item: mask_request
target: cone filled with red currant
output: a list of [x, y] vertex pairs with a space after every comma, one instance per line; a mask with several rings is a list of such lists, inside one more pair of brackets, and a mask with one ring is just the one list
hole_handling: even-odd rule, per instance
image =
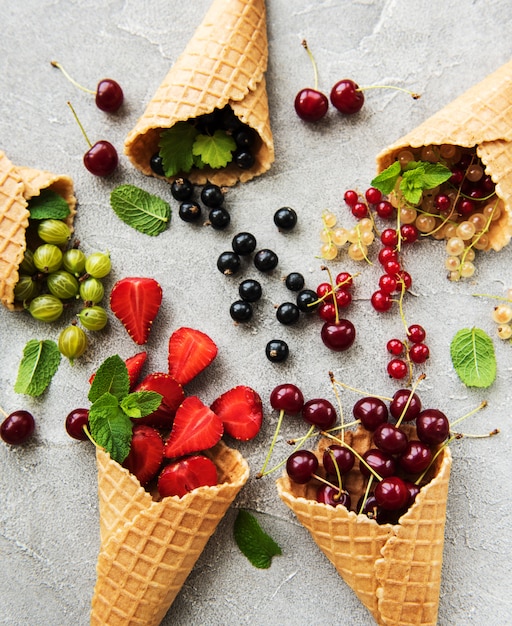
[[31, 234], [29, 230], [34, 205], [40, 206], [45, 202], [53, 205], [52, 210], [61, 211], [63, 224], [47, 223], [51, 230], [50, 237], [56, 236], [55, 231], [65, 230], [65, 239], [70, 237], [76, 209], [73, 181], [69, 176], [56, 174], [43, 170], [38, 170], [13, 164], [1, 150], [0, 153], [0, 299], [3, 305], [12, 310], [24, 308], [22, 302], [17, 298], [16, 289], [22, 273], [30, 273], [28, 266], [33, 264], [28, 257], [31, 253], [27, 251], [27, 240]]
[[[447, 446], [440, 448], [423, 479], [421, 488], [405, 478], [397, 476], [379, 449], [375, 450], [375, 433], [359, 425], [358, 430], [345, 432], [343, 446], [333, 445], [330, 439], [323, 439], [314, 453], [319, 462], [313, 479], [301, 484], [291, 479], [289, 472], [277, 481], [278, 494], [308, 530], [317, 544], [345, 581], [369, 610], [378, 624], [391, 626], [408, 625], [434, 626], [437, 622], [444, 540], [447, 495], [452, 456]], [[343, 491], [328, 486], [324, 480], [335, 484], [328, 461], [330, 457], [342, 471]], [[411, 444], [416, 440], [415, 427], [409, 426], [401, 429]], [[370, 466], [377, 469], [381, 479], [377, 484], [360, 457]], [[354, 452], [352, 462], [345, 467], [344, 458], [348, 449]], [[337, 455], [337, 448], [344, 451], [343, 459]], [[367, 489], [373, 481], [375, 489]]]
[[465, 251], [484, 250], [499, 250], [509, 243], [512, 233], [512, 60], [479, 82], [407, 134], [390, 145], [376, 157], [378, 173], [396, 174], [398, 183], [392, 194], [397, 207], [407, 201], [407, 189], [402, 181], [408, 177], [416, 184], [422, 176], [431, 174], [424, 168], [439, 165], [448, 168], [448, 177], [442, 184], [431, 186], [412, 203], [425, 226], [423, 233], [448, 240], [449, 255], [467, 260]]
[[207, 180], [223, 187], [246, 181], [268, 170], [274, 159], [273, 140], [270, 125], [265, 76], [268, 57], [265, 0], [213, 0], [212, 5], [184, 51], [170, 70], [125, 142], [125, 152], [136, 167], [147, 175], [159, 176], [171, 180], [184, 176], [195, 184], [204, 184]]

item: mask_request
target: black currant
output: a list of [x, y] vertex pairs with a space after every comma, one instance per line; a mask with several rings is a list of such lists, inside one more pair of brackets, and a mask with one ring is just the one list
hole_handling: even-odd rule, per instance
[[232, 303], [230, 307], [230, 315], [233, 320], [239, 322], [244, 322], [250, 320], [252, 316], [253, 312], [252, 305], [248, 302], [241, 300], [239, 300]]
[[267, 358], [272, 362], [283, 362], [288, 358], [289, 354], [289, 348], [287, 344], [284, 340], [275, 339], [268, 342], [265, 350]]
[[237, 166], [241, 169], [249, 169], [254, 165], [255, 161], [254, 155], [249, 151], [245, 149], [240, 149], [235, 152], [233, 159]]
[[252, 128], [248, 126], [243, 126], [239, 131], [235, 133], [233, 137], [238, 148], [247, 148], [251, 147], [254, 143], [256, 134]]
[[296, 226], [297, 222], [297, 215], [293, 208], [287, 207], [282, 207], [275, 212], [274, 217], [274, 222], [277, 227], [282, 230], [286, 231], [291, 230]]
[[296, 300], [297, 306], [302, 312], [309, 313], [314, 312], [318, 307], [318, 296], [315, 291], [308, 289], [304, 289], [297, 294]]
[[254, 258], [254, 264], [257, 269], [263, 272], [267, 272], [273, 270], [277, 266], [278, 262], [278, 257], [276, 253], [269, 249], [260, 249], [256, 254]]
[[159, 153], [155, 153], [150, 160], [150, 166], [152, 171], [156, 174], [160, 176], [166, 176], [163, 167], [163, 160]]
[[304, 288], [305, 281], [304, 276], [300, 273], [296, 272], [292, 272], [286, 276], [285, 283], [287, 288], [292, 291], [299, 291]]
[[239, 294], [241, 299], [248, 302], [255, 302], [259, 300], [262, 295], [262, 291], [261, 284], [257, 281], [253, 279], [246, 279], [240, 283], [239, 288]]
[[216, 230], [222, 230], [226, 228], [229, 224], [231, 219], [229, 213], [226, 209], [222, 207], [212, 209], [209, 213], [209, 224]]
[[232, 243], [232, 247], [235, 252], [240, 255], [246, 255], [250, 254], [255, 251], [256, 245], [256, 238], [251, 233], [245, 232], [240, 232], [233, 237]]
[[189, 200], [192, 196], [193, 192], [193, 186], [191, 182], [187, 179], [180, 177], [173, 181], [171, 185], [171, 193], [174, 199], [178, 201], [185, 201]]
[[179, 216], [183, 221], [191, 223], [198, 221], [201, 217], [201, 208], [198, 203], [194, 202], [181, 202], [179, 209]]
[[201, 200], [207, 207], [211, 208], [215, 208], [220, 207], [223, 202], [224, 198], [224, 194], [220, 187], [212, 183], [207, 183], [203, 188], [201, 192]]
[[217, 267], [222, 274], [227, 275], [232, 275], [237, 273], [240, 268], [241, 261], [239, 256], [235, 252], [227, 251], [220, 254], [217, 261]]
[[297, 305], [291, 302], [285, 302], [278, 306], [276, 313], [276, 316], [279, 322], [285, 325], [291, 325], [296, 323], [299, 319], [300, 315], [300, 311]]

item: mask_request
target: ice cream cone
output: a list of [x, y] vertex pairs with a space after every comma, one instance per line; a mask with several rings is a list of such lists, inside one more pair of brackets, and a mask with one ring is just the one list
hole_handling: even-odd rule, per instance
[[239, 491], [248, 479], [249, 468], [242, 456], [221, 442], [207, 453], [218, 468], [218, 486], [197, 488], [181, 498], [169, 496], [158, 502], [140, 486], [138, 479], [98, 448], [97, 455], [101, 545], [97, 563], [97, 580], [92, 601], [91, 625], [102, 626], [157, 626], [165, 615], [212, 534]]
[[67, 219], [68, 226], [72, 227], [73, 219], [76, 212], [76, 199], [73, 194], [73, 182], [68, 176], [58, 175], [42, 170], [36, 170], [25, 167], [16, 167], [0, 150], [0, 299], [3, 305], [12, 310], [20, 308], [14, 300], [14, 289], [19, 279], [18, 268], [23, 259], [27, 245], [25, 236], [29, 223], [28, 201], [33, 197], [39, 195], [42, 189], [51, 189], [63, 197], [69, 205], [70, 213]]
[[377, 167], [378, 173], [391, 165], [400, 151], [407, 148], [418, 148], [425, 146], [453, 145], [465, 148], [476, 148], [476, 152], [484, 165], [486, 174], [490, 175], [496, 186], [496, 193], [501, 203], [502, 212], [500, 218], [491, 224], [489, 231], [490, 247], [498, 251], [509, 242], [512, 235], [512, 60], [481, 81], [425, 121], [416, 128], [389, 146], [377, 156]]
[[[310, 532], [314, 540], [346, 582], [369, 610], [379, 625], [396, 626], [435, 626], [437, 619], [444, 540], [444, 531], [451, 458], [449, 449], [445, 447], [436, 460], [432, 478], [421, 490], [414, 503], [400, 519], [398, 524], [380, 524], [364, 515], [349, 511], [343, 506], [334, 507], [316, 502], [315, 496], [316, 487], [312, 485], [296, 485], [285, 475], [277, 481], [278, 493], [284, 502]], [[364, 491], [364, 480], [357, 469], [345, 476], [344, 487], [350, 492], [354, 505]], [[369, 448], [372, 434], [360, 429], [354, 433], [346, 433], [346, 441], [361, 452]], [[322, 442], [320, 449], [333, 442]]]
[[207, 180], [222, 186], [231, 186], [239, 181], [244, 182], [268, 170], [274, 159], [274, 150], [269, 115], [265, 78], [268, 57], [265, 0], [214, 0], [210, 8], [183, 52], [167, 75], [134, 128], [128, 135], [125, 142], [125, 152], [135, 166], [146, 175], [155, 175], [150, 166], [150, 158], [159, 151], [159, 140], [162, 130], [173, 127], [177, 122], [190, 120], [229, 105], [240, 120], [256, 131], [257, 138], [254, 150], [255, 164], [248, 169], [240, 169], [234, 162], [221, 169], [193, 169], [185, 175], [195, 184], [204, 184]]

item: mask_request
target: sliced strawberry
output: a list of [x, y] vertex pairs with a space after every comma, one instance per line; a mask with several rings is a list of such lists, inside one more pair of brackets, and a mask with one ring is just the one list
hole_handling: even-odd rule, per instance
[[218, 350], [216, 345], [210, 337], [202, 332], [191, 328], [181, 327], [172, 334], [169, 341], [169, 350], [168, 357], [170, 374], [181, 384], [186, 384], [207, 367], [215, 358]]
[[[145, 363], [147, 358], [147, 352], [142, 352], [125, 359], [125, 364], [126, 364], [130, 381], [130, 389], [132, 390], [136, 384], [140, 376], [140, 374]], [[92, 383], [95, 377], [96, 373], [94, 372], [89, 379], [89, 384], [93, 384]]]
[[163, 459], [164, 445], [162, 438], [157, 430], [146, 425], [138, 425], [133, 428], [131, 447], [129, 454], [122, 465], [135, 475], [143, 486], [147, 484], [158, 472]]
[[189, 396], [183, 402], [176, 412], [173, 426], [165, 447], [164, 453], [167, 458], [173, 458], [208, 449], [215, 445], [221, 439], [223, 432], [223, 425], [221, 419], [196, 396]]
[[162, 289], [158, 282], [151, 278], [136, 278], [130, 277], [119, 280], [114, 286], [110, 295], [110, 305], [113, 312], [123, 324], [135, 343], [142, 345], [147, 342], [152, 324], [159, 310], [162, 299]]
[[233, 388], [223, 394], [213, 402], [210, 408], [219, 416], [224, 426], [225, 432], [235, 439], [242, 440], [248, 440], [254, 438], [260, 430], [263, 419], [263, 411], [261, 398], [258, 393], [249, 387], [240, 385]]
[[159, 428], [171, 429], [176, 411], [185, 398], [185, 394], [181, 385], [175, 381], [171, 375], [166, 373], [152, 373], [145, 377], [133, 390], [137, 392], [142, 391], [153, 391], [162, 395], [162, 401], [158, 409], [152, 413], [144, 417], [135, 419], [137, 424], [145, 424]]
[[159, 476], [157, 487], [159, 493], [162, 498], [169, 496], [176, 496], [181, 497], [192, 490], [202, 486], [214, 486], [218, 483], [217, 469], [214, 463], [207, 457], [200, 455], [194, 455], [172, 462], [163, 468]]

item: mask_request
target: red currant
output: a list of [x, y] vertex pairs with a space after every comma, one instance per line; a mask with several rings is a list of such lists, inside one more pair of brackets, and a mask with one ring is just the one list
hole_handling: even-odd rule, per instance
[[394, 379], [398, 380], [402, 379], [406, 377], [408, 372], [408, 368], [407, 364], [404, 360], [399, 358], [395, 358], [390, 361], [387, 366], [387, 371], [390, 377]]
[[390, 202], [386, 200], [382, 200], [376, 205], [375, 210], [378, 216], [383, 219], [389, 219], [393, 217], [394, 213], [394, 207]]
[[416, 343], [411, 347], [409, 351], [409, 355], [412, 361], [417, 364], [421, 364], [425, 362], [429, 358], [430, 354], [428, 346], [422, 343]]
[[396, 291], [398, 287], [398, 283], [397, 279], [393, 276], [389, 274], [385, 274], [380, 277], [379, 281], [379, 285], [380, 289], [386, 293], [390, 294]]
[[413, 324], [408, 327], [407, 336], [410, 341], [414, 343], [420, 343], [424, 341], [426, 337], [426, 332], [422, 325], [417, 324]]
[[351, 274], [347, 272], [340, 272], [336, 277], [335, 284], [340, 287], [344, 289], [348, 289], [352, 288], [353, 284], [353, 280]]
[[400, 229], [400, 233], [402, 241], [406, 243], [412, 243], [416, 242], [419, 236], [419, 232], [417, 228], [412, 224], [403, 224]]
[[352, 296], [350, 292], [344, 289], [339, 289], [335, 295], [336, 301], [338, 308], [345, 308], [349, 306], [352, 301]]
[[361, 202], [357, 202], [354, 206], [351, 207], [351, 211], [353, 216], [357, 219], [362, 219], [368, 216], [368, 208], [365, 203]]
[[389, 246], [384, 246], [379, 252], [378, 257], [379, 263], [384, 267], [385, 263], [392, 260], [398, 262], [399, 258], [396, 248]]
[[405, 347], [402, 341], [398, 339], [392, 339], [387, 342], [387, 351], [391, 354], [395, 356], [401, 356], [404, 352]]
[[382, 198], [382, 194], [380, 190], [374, 187], [370, 187], [366, 190], [365, 195], [365, 197], [367, 201], [371, 204], [376, 204], [380, 202]]
[[352, 207], [358, 202], [359, 198], [359, 197], [358, 193], [354, 190], [347, 190], [344, 195], [344, 200], [347, 205], [347, 206]]
[[374, 309], [379, 312], [386, 312], [392, 307], [393, 301], [389, 293], [382, 290], [377, 290], [372, 294], [371, 299], [371, 303]]
[[381, 243], [385, 246], [393, 247], [397, 247], [399, 239], [397, 229], [387, 228], [382, 231], [380, 239], [381, 239]]

